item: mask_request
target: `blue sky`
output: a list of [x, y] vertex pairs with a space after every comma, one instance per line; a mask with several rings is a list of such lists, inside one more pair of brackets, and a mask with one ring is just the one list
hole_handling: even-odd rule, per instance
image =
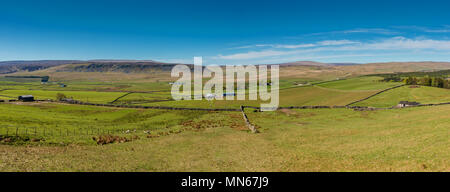
[[312, 1], [215, 1], [209, 0], [173, 1], [169, 0], [157, 1], [130, 0], [126, 1], [107, 0], [62, 0], [56, 1], [42, 0], [2, 1], [0, 5], [0, 60], [81, 59], [138, 59], [171, 62], [193, 63], [193, 56], [202, 56], [205, 64], [268, 64], [304, 60], [312, 60], [322, 62], [354, 62], [359, 63], [401, 61], [450, 61], [450, 22], [449, 1], [394, 1], [376, 0], [353, 1], [349, 0], [333, 1], [318, 0]]

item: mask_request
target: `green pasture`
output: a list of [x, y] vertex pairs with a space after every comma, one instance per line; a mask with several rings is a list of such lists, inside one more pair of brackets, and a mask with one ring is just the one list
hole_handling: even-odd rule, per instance
[[413, 101], [418, 102], [424, 104], [441, 103], [446, 102], [450, 102], [450, 90], [448, 89], [437, 88], [433, 87], [421, 86], [417, 88], [411, 88], [411, 86], [406, 86], [397, 88], [380, 94], [367, 100], [353, 104], [359, 106], [384, 107], [391, 107], [397, 105], [401, 101]]
[[396, 86], [402, 84], [401, 82], [381, 82], [379, 81], [383, 79], [382, 77], [370, 76], [366, 76], [362, 77], [358, 77], [354, 78], [335, 81], [328, 82], [316, 85], [318, 86], [326, 88], [344, 90], [382, 90], [387, 88]]
[[111, 102], [117, 98], [125, 94], [124, 92], [106, 92], [84, 91], [55, 91], [35, 90], [4, 90], [0, 91], [0, 95], [12, 97], [16, 98], [21, 95], [32, 95], [38, 100], [42, 100], [51, 99], [55, 100], [58, 93], [61, 93], [67, 96], [67, 97], [86, 102], [99, 103], [106, 103]]
[[[325, 105], [329, 106], [338, 105], [345, 105], [357, 100], [367, 97], [377, 92], [378, 91], [357, 91], [359, 92], [327, 89], [311, 86], [306, 86], [302, 87], [296, 87], [279, 90], [279, 106], [294, 106], [317, 105]], [[237, 108], [242, 105], [255, 106], [260, 106], [261, 103], [268, 103], [271, 101], [251, 100], [221, 100], [209, 101], [204, 99], [199, 101], [194, 100], [169, 101], [146, 103], [140, 104], [138, 105], [151, 106], [162, 106], [185, 107], [194, 107], [217, 108]]]
[[[197, 122], [211, 126], [203, 129], [186, 131], [156, 138], [144, 138], [126, 143], [101, 146], [88, 145], [52, 146], [14, 146], [0, 145], [0, 171], [7, 171], [327, 171], [450, 171], [448, 127], [450, 121], [447, 117], [450, 106], [427, 107], [374, 111], [355, 111], [347, 109], [283, 110], [272, 112], [260, 112], [246, 111], [251, 121], [262, 133], [252, 134], [245, 130], [245, 126], [233, 126], [233, 122], [243, 122], [240, 113], [186, 114], [175, 121], [181, 122], [195, 117]], [[96, 126], [115, 120], [119, 125], [126, 125], [134, 110], [103, 111], [116, 109], [74, 106], [45, 109], [35, 106], [18, 106], [14, 113], [33, 116], [32, 121], [22, 122], [28, 124], [34, 123], [43, 118], [53, 124], [59, 122], [66, 126], [67, 119], [78, 118], [84, 123], [92, 123]], [[36, 112], [50, 112], [50, 117], [37, 116]], [[153, 116], [155, 112], [149, 109], [148, 116]], [[91, 111], [92, 116], [79, 116]], [[145, 120], [139, 116], [132, 122]], [[167, 115], [172, 120], [178, 116]]]
[[154, 102], [158, 102], [163, 101], [172, 100], [172, 97], [170, 92], [157, 92], [153, 93], [131, 93], [121, 98], [114, 103], [119, 104], [140, 104]]
[[[139, 82], [127, 81], [125, 80], [120, 82], [102, 81], [50, 81], [45, 84], [41, 84], [40, 79], [20, 78], [10, 78], [0, 77], [0, 90], [5, 89], [33, 89], [37, 90], [60, 91], [112, 91], [135, 92], [141, 92], [164, 91], [170, 91], [171, 87], [170, 83], [165, 81], [157, 82]], [[65, 84], [67, 87], [61, 87], [60, 84]]]
[[[349, 109], [314, 109], [292, 110], [285, 109], [272, 112], [256, 112], [250, 109], [246, 110], [248, 117], [260, 132], [252, 135], [244, 123], [241, 112], [218, 112], [115, 108], [41, 102], [0, 102], [0, 133], [1, 137], [19, 135], [43, 140], [7, 143], [0, 142], [0, 171], [328, 171], [450, 171], [449, 113], [450, 105], [370, 111], [356, 111]], [[270, 101], [226, 101], [189, 100], [177, 101], [164, 101], [172, 99], [168, 82], [130, 82], [126, 80], [114, 82], [97, 82], [79, 81], [63, 82], [67, 87], [52, 83], [42, 85], [38, 82], [28, 81], [16, 81], [0, 78], [0, 99], [13, 99], [20, 95], [34, 95], [36, 99], [56, 99], [57, 92], [77, 100], [95, 103], [109, 103], [121, 97], [115, 104], [197, 108], [237, 108], [242, 105], [259, 106]], [[297, 86], [309, 82], [301, 79], [280, 79], [280, 106], [332, 105], [345, 105], [401, 83], [379, 82], [380, 77], [359, 77], [314, 85]], [[425, 103], [450, 102], [450, 90], [430, 87], [413, 88], [405, 86], [378, 95], [353, 105], [379, 107], [391, 107], [404, 100]], [[91, 137], [108, 134], [129, 137], [138, 135], [140, 139], [125, 143], [98, 146]], [[158, 136], [146, 138], [150, 135]]]
[[17, 98], [3, 96], [0, 96], [0, 100], [8, 100], [15, 99]]
[[152, 133], [156, 133], [181, 130], [180, 123], [190, 120], [194, 120], [208, 113], [199, 111], [180, 111], [127, 109], [74, 105], [68, 105], [47, 103], [10, 104], [0, 104], [0, 135], [15, 135], [17, 131], [20, 136], [28, 135], [32, 137], [45, 138], [45, 143], [72, 143], [93, 144], [92, 136], [107, 134], [123, 135], [128, 129], [130, 134], [145, 136], [144, 130]]

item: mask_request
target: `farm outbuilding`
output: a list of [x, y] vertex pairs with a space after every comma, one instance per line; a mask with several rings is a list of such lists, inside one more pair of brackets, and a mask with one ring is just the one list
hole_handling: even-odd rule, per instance
[[19, 101], [26, 102], [34, 101], [34, 96], [30, 95], [21, 95], [23, 96], [19, 96], [18, 99]]
[[236, 96], [236, 93], [232, 92], [227, 92], [229, 93], [223, 93], [224, 98], [226, 96]]
[[403, 108], [401, 107], [416, 106], [421, 104], [417, 102], [402, 101], [401, 100], [397, 106], [398, 107]]

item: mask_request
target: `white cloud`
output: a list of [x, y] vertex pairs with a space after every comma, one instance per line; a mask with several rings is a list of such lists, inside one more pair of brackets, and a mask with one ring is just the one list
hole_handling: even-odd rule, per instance
[[322, 41], [314, 43], [304, 44], [259, 44], [253, 45], [243, 46], [232, 48], [233, 49], [244, 49], [262, 47], [266, 47], [289, 49], [308, 48], [320, 46], [333, 46], [337, 45], [354, 44], [359, 42], [347, 40], [325, 40], [327, 41]]
[[219, 55], [215, 58], [231, 60], [240, 59], [251, 59], [264, 57], [273, 56], [277, 56], [289, 54], [291, 53], [284, 51], [280, 51], [266, 50], [264, 51], [252, 51], [244, 53], [240, 53], [228, 55]]
[[328, 46], [341, 45], [354, 44], [359, 43], [359, 42], [347, 40], [326, 40], [328, 41], [323, 41], [316, 43], [319, 45]]
[[279, 63], [296, 61], [317, 60], [330, 59], [343, 58], [362, 57], [370, 57], [377, 56], [377, 54], [336, 54], [332, 55], [295, 55], [287, 57], [277, 58], [271, 58], [260, 60], [256, 63]]
[[290, 45], [284, 44], [255, 44], [257, 45], [252, 45], [236, 47], [235, 47], [231, 49], [246, 49], [251, 48], [264, 47], [281, 48], [293, 49], [298, 48], [304, 48], [317, 46], [314, 44], [288, 44]]
[[155, 59], [156, 61], [168, 63], [180, 63], [184, 64], [193, 63], [193, 59], [189, 58], [190, 59], [184, 59], [180, 58], [182, 59]]
[[347, 34], [362, 33], [373, 34], [392, 35], [399, 34], [399, 32], [388, 29], [378, 28], [359, 28], [355, 29], [338, 31], [322, 32], [318, 33], [314, 33], [310, 34], [315, 36], [320, 35], [339, 34]]
[[360, 28], [358, 29], [349, 30], [337, 32], [334, 33], [365, 33], [382, 34], [389, 35], [395, 34], [399, 33], [388, 29], [376, 28], [370, 28], [368, 29]]
[[428, 33], [450, 33], [450, 25], [445, 25], [439, 28], [432, 28], [416, 26], [400, 26], [396, 28], [405, 29], [409, 29], [413, 30], [420, 31]]
[[421, 39], [412, 39], [401, 37], [396, 37], [376, 42], [363, 43], [358, 45], [352, 46], [346, 46], [338, 48], [340, 50], [401, 50], [422, 49], [446, 50], [450, 50], [450, 41], [446, 40]]
[[[301, 47], [301, 49], [294, 49], [295, 45], [271, 46], [273, 49], [258, 51], [252, 51], [227, 55], [219, 55], [214, 59], [237, 60], [241, 60], [256, 59], [279, 56], [285, 56], [309, 53], [319, 53], [322, 55], [326, 55], [330, 53], [341, 52], [346, 55], [358, 53], [359, 55], [362, 50], [366, 53], [369, 51], [387, 51], [394, 52], [398, 51], [402, 52], [409, 51], [425, 51], [432, 50], [435, 52], [446, 52], [450, 51], [450, 41], [446, 40], [422, 39], [413, 39], [402, 37], [394, 37], [392, 38], [377, 41], [365, 42], [358, 42], [346, 40], [335, 40], [321, 41], [314, 44], [314, 46], [305, 47]], [[294, 50], [277, 50], [274, 48], [290, 48]]]
[[428, 28], [424, 28], [425, 33], [426, 32], [433, 33], [449, 33], [450, 31], [450, 26], [447, 25], [442, 28], [434, 28], [432, 29]]
[[434, 33], [450, 33], [450, 29], [429, 29], [425, 30], [425, 32]]
[[276, 45], [271, 45], [271, 47], [278, 48], [294, 49], [299, 48], [305, 48], [317, 46], [313, 44], [305, 44], [289, 45], [278, 44]]

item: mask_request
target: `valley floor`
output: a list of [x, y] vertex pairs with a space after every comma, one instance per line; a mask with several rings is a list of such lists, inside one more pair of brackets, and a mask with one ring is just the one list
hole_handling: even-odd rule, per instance
[[374, 111], [355, 111], [347, 109], [330, 109], [282, 110], [274, 112], [258, 112], [248, 111], [248, 115], [252, 123], [256, 124], [261, 133], [252, 134], [240, 126], [236, 126], [232, 123], [242, 121], [239, 113], [230, 112], [201, 115], [195, 122], [207, 122], [212, 125], [200, 129], [183, 131], [181, 133], [155, 138], [143, 138], [131, 142], [99, 146], [95, 145], [81, 145], [71, 144], [67, 146], [18, 146], [0, 145], [0, 171], [450, 171], [449, 113], [450, 105], [440, 106]]
[[[356, 111], [344, 108], [322, 109], [283, 109], [272, 112], [257, 112], [246, 108], [246, 115], [261, 133], [253, 134], [247, 128], [240, 111], [205, 111], [122, 108], [64, 104], [48, 101], [48, 99], [56, 100], [60, 95], [87, 103], [106, 104], [206, 108], [228, 108], [239, 109], [240, 105], [259, 106], [262, 101], [172, 101], [168, 81], [142, 82], [106, 82], [70, 81], [64, 82], [67, 86], [61, 87], [58, 82], [43, 84], [34, 81], [0, 78], [0, 100], [7, 100], [0, 104], [0, 171], [173, 171], [389, 171], [450, 171], [450, 105], [419, 107], [371, 111]], [[323, 81], [312, 81], [301, 79], [281, 79], [280, 84], [280, 106], [324, 105], [329, 106], [352, 104], [357, 106], [378, 107], [392, 107], [405, 100], [419, 102], [423, 104], [450, 102], [449, 90], [422, 86], [405, 86], [379, 93], [384, 90], [403, 84], [399, 82], [382, 82], [380, 77], [365, 77], [354, 78]], [[99, 145], [99, 135], [119, 137], [121, 143]], [[36, 99], [47, 100], [39, 102], [22, 102], [10, 101], [18, 96], [32, 94]]]

